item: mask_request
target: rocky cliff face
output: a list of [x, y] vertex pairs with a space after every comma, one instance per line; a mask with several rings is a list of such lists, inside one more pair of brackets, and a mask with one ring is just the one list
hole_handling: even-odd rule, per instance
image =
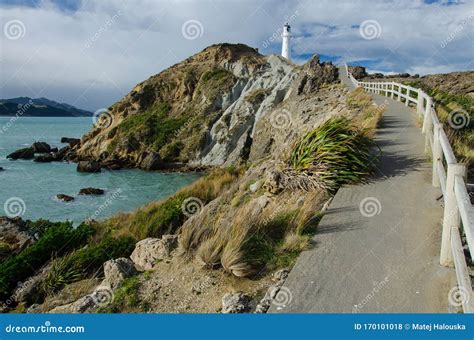
[[[263, 131], [284, 124], [286, 120], [292, 120], [292, 110], [286, 107], [289, 102], [296, 103], [325, 84], [337, 82], [337, 69], [330, 63], [320, 63], [317, 56], [301, 68], [278, 56], [262, 56], [257, 50], [242, 44], [219, 44], [210, 47], [137, 85], [131, 92], [101, 115], [92, 131], [83, 137], [80, 145], [75, 148], [74, 160], [99, 160], [103, 166], [113, 166], [138, 167], [149, 170], [186, 166], [193, 167], [231, 165], [248, 159], [251, 153], [254, 157], [262, 155], [262, 145], [255, 146], [254, 139], [262, 135]], [[272, 144], [270, 136], [261, 143]]]

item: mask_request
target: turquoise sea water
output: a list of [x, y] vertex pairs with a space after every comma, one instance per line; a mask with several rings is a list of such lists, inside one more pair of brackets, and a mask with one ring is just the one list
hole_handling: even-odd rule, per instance
[[[88, 218], [102, 219], [122, 211], [131, 211], [147, 203], [170, 195], [198, 178], [199, 174], [146, 172], [139, 170], [103, 171], [97, 174], [81, 173], [76, 172], [76, 164], [63, 162], [37, 163], [30, 160], [9, 161], [5, 158], [8, 154], [20, 148], [29, 146], [36, 141], [43, 141], [58, 147], [65, 146], [59, 142], [62, 137], [80, 137], [91, 128], [92, 118], [51, 118], [21, 117], [10, 125], [11, 117], [0, 117], [0, 164], [5, 170], [0, 172], [0, 215], [15, 214], [21, 212], [22, 217], [28, 219], [46, 218], [54, 221], [69, 220], [79, 223]], [[77, 196], [80, 189], [85, 187], [95, 187], [105, 189], [106, 193], [102, 196]], [[75, 197], [75, 201], [67, 203], [55, 199], [58, 192]]]

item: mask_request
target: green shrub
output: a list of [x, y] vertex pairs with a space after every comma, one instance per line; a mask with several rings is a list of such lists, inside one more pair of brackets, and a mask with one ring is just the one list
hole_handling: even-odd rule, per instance
[[42, 284], [45, 295], [56, 291], [71, 283], [90, 277], [99, 272], [102, 268], [103, 263], [111, 259], [122, 257], [128, 257], [132, 252], [135, 246], [135, 241], [132, 237], [122, 236], [124, 237], [114, 238], [108, 237], [96, 244], [90, 244], [67, 255], [61, 258], [54, 260], [52, 267]]
[[61, 255], [86, 243], [86, 242], [94, 232], [91, 226], [82, 225], [74, 229], [71, 222], [47, 223], [43, 222], [43, 233], [38, 241], [18, 254], [4, 261], [0, 266], [0, 299], [8, 297], [18, 282], [22, 281], [32, 275], [51, 258], [54, 254]]

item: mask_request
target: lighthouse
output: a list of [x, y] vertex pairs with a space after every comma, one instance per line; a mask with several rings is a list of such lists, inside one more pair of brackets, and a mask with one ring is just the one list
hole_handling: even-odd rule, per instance
[[290, 60], [290, 45], [291, 31], [291, 27], [288, 22], [283, 26], [282, 39], [283, 39], [282, 46], [282, 50], [281, 55], [285, 58], [289, 60]]

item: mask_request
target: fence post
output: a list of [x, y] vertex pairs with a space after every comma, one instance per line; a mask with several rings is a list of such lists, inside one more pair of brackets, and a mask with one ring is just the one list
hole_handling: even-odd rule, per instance
[[406, 91], [405, 106], [409, 106], [410, 90], [408, 86], [406, 89]]
[[395, 84], [393, 81], [391, 84], [392, 93], [391, 94], [391, 99], [394, 99], [395, 91]]
[[451, 246], [451, 236], [452, 228], [460, 228], [460, 216], [454, 189], [455, 183], [455, 176], [460, 176], [465, 177], [466, 173], [466, 166], [462, 164], [450, 163], [447, 168], [446, 193], [444, 200], [444, 211], [442, 231], [441, 249], [440, 256], [440, 264], [444, 266], [453, 266], [453, 256]]
[[426, 99], [426, 105], [425, 109], [423, 125], [422, 132], [425, 133], [425, 152], [429, 150], [430, 146], [430, 135], [431, 137], [433, 123], [431, 115], [432, 100], [431, 97], [427, 96]]
[[424, 99], [423, 92], [421, 89], [418, 89], [417, 94], [417, 114], [421, 116], [423, 112], [423, 103]]
[[438, 172], [438, 162], [442, 161], [442, 150], [439, 136], [440, 136], [441, 129], [443, 128], [441, 123], [435, 123], [433, 129], [434, 135], [433, 135], [432, 158], [432, 185], [435, 187], [440, 187], [440, 184]]

